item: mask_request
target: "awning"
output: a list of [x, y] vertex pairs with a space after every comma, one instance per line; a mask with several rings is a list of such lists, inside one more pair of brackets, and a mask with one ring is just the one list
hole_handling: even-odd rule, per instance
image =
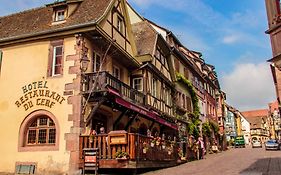
[[167, 121], [159, 116], [159, 114], [153, 111], [149, 111], [149, 110], [141, 106], [139, 106], [128, 101], [123, 99], [118, 92], [115, 91], [109, 88], [108, 87], [108, 92], [117, 96], [115, 99], [115, 101], [116, 103], [134, 111], [139, 113], [152, 120], [169, 127], [173, 129], [178, 130], [178, 129], [177, 125]]

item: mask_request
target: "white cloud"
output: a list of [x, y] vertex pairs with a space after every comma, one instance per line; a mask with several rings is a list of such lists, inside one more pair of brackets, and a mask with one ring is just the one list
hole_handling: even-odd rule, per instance
[[231, 34], [233, 35], [228, 35], [224, 37], [223, 36], [222, 42], [225, 44], [231, 44], [235, 43], [240, 40], [240, 36], [239, 35]]
[[256, 64], [252, 63], [241, 63], [236, 65], [233, 71], [228, 74], [223, 75], [221, 83], [222, 85], [222, 89], [226, 92], [227, 96], [227, 102], [241, 111], [245, 110], [260, 109], [267, 108], [267, 104], [275, 99], [275, 92], [270, 69], [269, 65], [266, 63], [260, 63]]

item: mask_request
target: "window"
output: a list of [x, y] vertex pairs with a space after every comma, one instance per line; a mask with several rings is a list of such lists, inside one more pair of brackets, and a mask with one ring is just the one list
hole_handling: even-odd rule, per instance
[[0, 49], [0, 74], [1, 76], [1, 71], [2, 63], [3, 53]]
[[65, 10], [57, 10], [55, 13], [55, 21], [63, 21], [65, 18]]
[[52, 41], [51, 44], [49, 56], [48, 74], [48, 76], [55, 76], [62, 75], [63, 73], [63, 41], [61, 40], [57, 41]]
[[191, 107], [192, 101], [191, 103], [191, 98], [186, 96], [186, 108], [190, 113], [191, 111]]
[[120, 80], [120, 76], [121, 78], [120, 73], [120, 68], [116, 66], [113, 66], [113, 76]]
[[19, 164], [17, 165], [16, 166], [16, 174], [35, 174], [35, 172], [36, 166], [33, 164]]
[[26, 145], [40, 145], [51, 144], [55, 144], [56, 140], [56, 130], [55, 125], [52, 119], [45, 115], [41, 115], [43, 116], [39, 116], [33, 120], [29, 126], [28, 125], [27, 132]]
[[152, 94], [155, 98], [157, 94], [157, 81], [154, 77], [152, 80]]
[[97, 72], [101, 69], [100, 65], [101, 67], [101, 58], [99, 54], [98, 56], [98, 54], [94, 52], [93, 55], [93, 72]]
[[123, 32], [124, 28], [123, 30], [124, 26], [123, 28], [124, 25], [123, 18], [119, 16], [117, 16], [117, 30], [121, 33], [123, 34], [124, 30]]
[[134, 78], [133, 81], [133, 88], [139, 91], [143, 91], [142, 78]]
[[20, 127], [19, 136], [19, 145], [18, 149], [20, 152], [33, 151], [55, 151], [59, 150], [59, 126], [58, 122], [56, 118], [53, 114], [48, 111], [42, 110], [37, 110], [28, 115], [22, 123]]
[[53, 56], [52, 71], [52, 76], [59, 75], [63, 74], [62, 73], [62, 53], [63, 47], [61, 46], [55, 46], [53, 50]]
[[164, 91], [164, 100], [166, 104], [170, 105], [170, 92], [168, 88], [165, 88]]

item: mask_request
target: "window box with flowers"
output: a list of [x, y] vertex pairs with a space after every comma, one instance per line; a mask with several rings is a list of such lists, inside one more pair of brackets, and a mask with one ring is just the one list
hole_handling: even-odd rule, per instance
[[127, 152], [120, 150], [115, 153], [115, 158], [118, 160], [128, 160], [129, 158], [129, 154]]
[[184, 157], [184, 154], [182, 149], [180, 147], [178, 150], [178, 155], [180, 160], [186, 160], [186, 157]]
[[151, 140], [150, 145], [152, 147], [154, 147], [156, 143], [156, 139], [154, 138], [155, 139]]
[[142, 149], [143, 153], [146, 154], [149, 148], [149, 145], [145, 142], [143, 142]]

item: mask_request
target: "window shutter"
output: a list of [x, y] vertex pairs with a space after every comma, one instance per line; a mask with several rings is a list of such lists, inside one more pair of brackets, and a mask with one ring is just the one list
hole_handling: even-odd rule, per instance
[[184, 68], [184, 74], [185, 78], [189, 79], [189, 76], [187, 68]]
[[179, 60], [175, 59], [174, 62], [175, 60], [175, 69], [178, 73], [179, 71]]
[[48, 77], [51, 76], [51, 72], [52, 62], [52, 58], [53, 50], [52, 52], [53, 47], [50, 45], [49, 49], [48, 62], [47, 71], [47, 75]]

